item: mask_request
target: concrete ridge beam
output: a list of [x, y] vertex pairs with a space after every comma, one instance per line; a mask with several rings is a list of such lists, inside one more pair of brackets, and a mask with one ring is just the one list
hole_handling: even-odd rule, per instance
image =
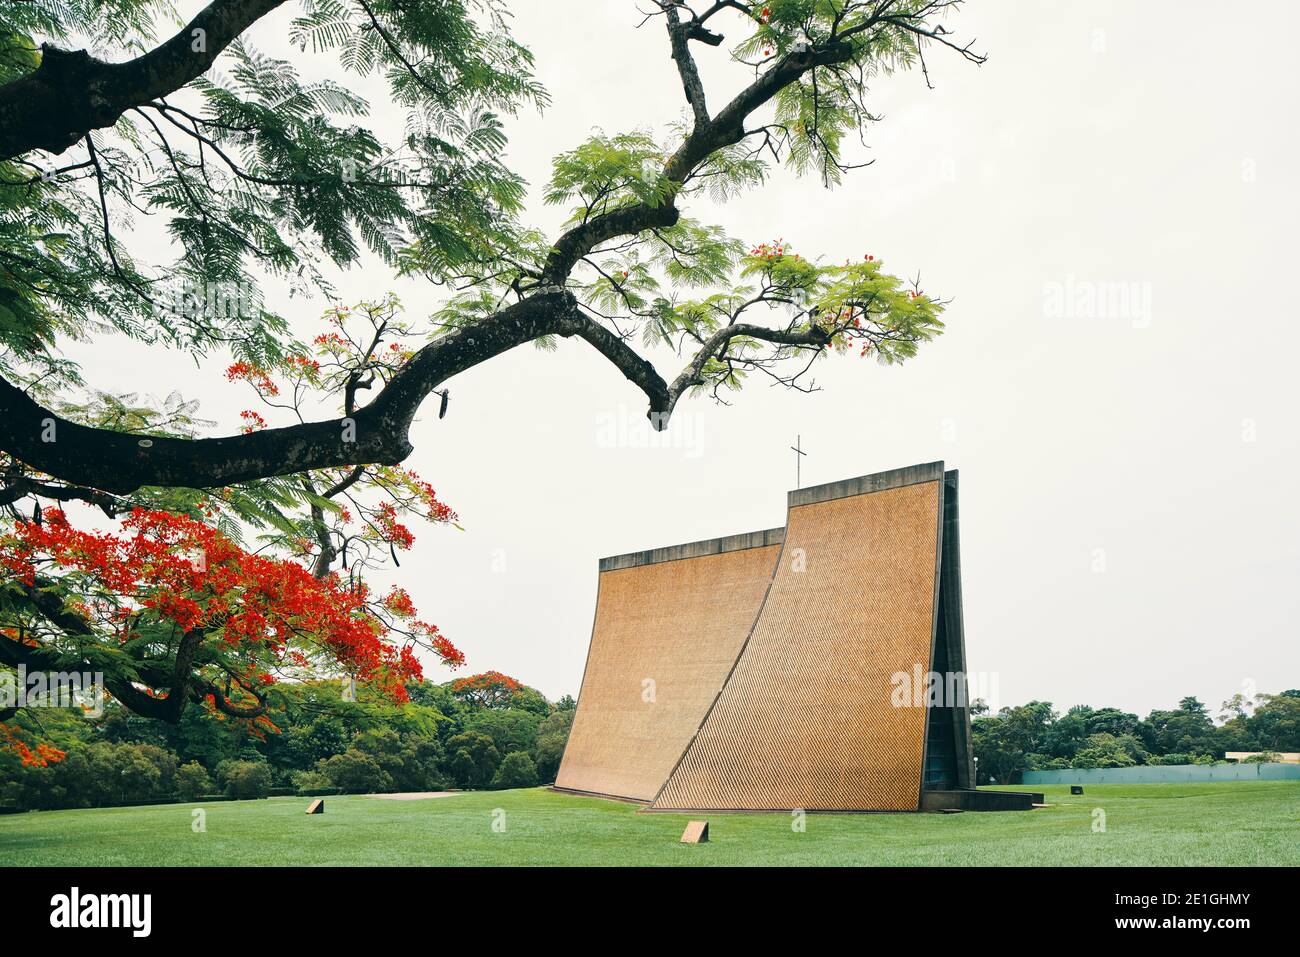
[[793, 490], [788, 493], [788, 506], [794, 507], [887, 490], [924, 482], [944, 480], [944, 462], [939, 461], [880, 472], [810, 487]]
[[774, 528], [612, 556], [600, 559], [599, 570], [603, 572], [664, 562], [701, 557], [752, 548], [781, 544], [784, 538], [785, 527]]

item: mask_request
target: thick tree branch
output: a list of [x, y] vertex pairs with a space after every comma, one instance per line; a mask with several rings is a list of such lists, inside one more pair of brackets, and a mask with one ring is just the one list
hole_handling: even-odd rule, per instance
[[689, 48], [690, 24], [682, 22], [679, 15], [679, 3], [675, 0], [663, 0], [660, 5], [665, 14], [672, 55], [682, 80], [685, 96], [693, 111], [696, 127], [706, 125], [709, 121], [705, 92], [696, 64]]
[[109, 517], [114, 517], [121, 506], [120, 502], [114, 497], [96, 489], [53, 485], [24, 476], [5, 476], [5, 484], [0, 490], [0, 506], [8, 505], [28, 496], [41, 497], [61, 502], [80, 501], [97, 506]]
[[[174, 723], [179, 719], [187, 700], [200, 700], [199, 686], [205, 684], [192, 676], [193, 664], [204, 635], [201, 631], [191, 630], [182, 636], [174, 661], [168, 666], [161, 662], [137, 662], [134, 666], [141, 682], [152, 688], [168, 688], [168, 696], [159, 697], [142, 690], [126, 679], [104, 675], [104, 688], [132, 711], [143, 716]], [[5, 582], [2, 596], [6, 604], [18, 601], [30, 607], [65, 634], [80, 637], [94, 637], [91, 627], [79, 616], [65, 608], [61, 598], [54, 592], [42, 586], [49, 583], [38, 580], [32, 587], [16, 581]], [[94, 673], [100, 670], [87, 661], [70, 661], [67, 653], [43, 646], [33, 646], [8, 638], [0, 638], [0, 663], [15, 666], [21, 664], [44, 671], [73, 671]]]
[[[750, 115], [769, 101], [785, 86], [817, 67], [847, 62], [854, 51], [850, 43], [836, 40], [820, 48], [809, 47], [788, 54], [737, 95], [713, 118], [697, 119], [695, 127], [664, 167], [664, 175], [669, 184], [682, 185], [712, 153], [741, 141], [746, 136], [745, 121]], [[670, 199], [660, 206], [639, 205], [624, 207], [595, 216], [565, 232], [554, 245], [543, 271], [546, 281], [561, 286], [578, 262], [600, 243], [648, 229], [675, 225], [680, 215]]]
[[219, 438], [191, 439], [139, 435], [85, 426], [61, 417], [0, 378], [0, 448], [25, 464], [64, 481], [123, 495], [144, 486], [210, 488], [317, 468], [398, 463], [410, 453], [409, 428], [423, 399], [446, 379], [517, 346], [548, 335], [579, 336], [587, 340], [650, 396], [664, 402], [667, 387], [654, 369], [611, 332], [581, 313], [571, 293], [550, 288], [447, 335], [419, 350], [369, 405], [346, 417]]
[[544, 279], [556, 285], [562, 285], [576, 264], [596, 246], [611, 239], [657, 227], [663, 228], [675, 225], [680, 217], [679, 211], [670, 203], [653, 207], [642, 204], [622, 207], [594, 217], [564, 233], [553, 247], [543, 270]]
[[667, 407], [669, 394], [667, 383], [650, 362], [639, 355], [621, 338], [605, 326], [576, 310], [569, 318], [564, 335], [577, 335], [585, 340], [621, 371], [628, 380], [642, 390], [649, 400], [652, 414]]
[[111, 127], [125, 111], [171, 93], [203, 74], [234, 39], [286, 0], [214, 0], [169, 40], [135, 59], [118, 64], [98, 60], [85, 51], [66, 51], [44, 44], [39, 68], [0, 87], [0, 159], [9, 159], [37, 149], [59, 154], [93, 130]]
[[[718, 113], [710, 117], [688, 45], [697, 27], [728, 3], [717, 3], [703, 16], [681, 23], [678, 4], [664, 2], [674, 54], [697, 122], [663, 168], [664, 199], [655, 205], [640, 203], [604, 211], [565, 231], [553, 245], [534, 290], [518, 303], [449, 333], [421, 349], [367, 405], [342, 418], [212, 439], [185, 439], [136, 435], [83, 426], [55, 415], [0, 378], [0, 449], [30, 466], [65, 482], [120, 494], [145, 486], [220, 487], [238, 482], [329, 467], [395, 464], [410, 454], [409, 428], [422, 401], [446, 379], [516, 346], [549, 335], [583, 337], [647, 395], [654, 427], [663, 429], [680, 395], [701, 382], [709, 358], [727, 359], [727, 345], [738, 336], [794, 347], [821, 348], [828, 341], [821, 330], [791, 331], [734, 323], [708, 338], [671, 386], [619, 335], [583, 313], [565, 286], [575, 266], [603, 243], [655, 229], [667, 229], [680, 221], [675, 197], [712, 155], [752, 135], [746, 121], [782, 90], [810, 72], [851, 62], [858, 47], [844, 35], [865, 31], [885, 21], [891, 5], [884, 3], [845, 32], [814, 44], [804, 42], [771, 63]], [[153, 52], [127, 64], [103, 64], [82, 54], [77, 81], [93, 85], [95, 108], [76, 106], [72, 113], [112, 120], [127, 106], [148, 101], [197, 75], [238, 32], [284, 0], [216, 0], [180, 34]], [[34, 148], [30, 103], [49, 102], [50, 92], [69, 78], [67, 59], [78, 55], [57, 53], [35, 72], [0, 89], [0, 150]], [[187, 50], [191, 28], [207, 22], [206, 64]], [[60, 121], [63, 138], [80, 136], [87, 123]], [[24, 82], [32, 89], [21, 108], [14, 90]], [[71, 104], [88, 98], [63, 94]]]
[[[240, 687], [256, 701], [255, 705], [236, 705], [230, 701], [220, 686], [195, 673], [195, 663], [199, 660], [205, 633], [197, 628], [182, 634], [174, 659], [170, 663], [161, 660], [135, 661], [132, 666], [140, 683], [151, 689], [168, 689], [165, 698], [143, 690], [124, 677], [104, 675], [103, 686], [111, 695], [136, 714], [172, 723], [178, 722], [186, 704], [211, 696], [217, 709], [232, 717], [253, 718], [265, 713], [269, 705], [266, 696], [240, 682]], [[13, 580], [0, 586], [0, 604], [20, 603], [32, 609], [67, 636], [95, 638], [91, 626], [77, 614], [65, 608], [61, 598], [49, 588], [50, 581], [38, 579], [33, 587]], [[71, 671], [94, 674], [100, 670], [89, 661], [72, 659], [67, 653], [47, 646], [31, 645], [0, 636], [0, 663], [12, 666], [23, 665], [48, 672]]]

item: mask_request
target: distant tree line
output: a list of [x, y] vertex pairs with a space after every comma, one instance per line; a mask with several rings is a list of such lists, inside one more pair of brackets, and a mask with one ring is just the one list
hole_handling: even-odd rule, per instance
[[52, 708], [24, 712], [26, 720], [38, 721], [40, 737], [63, 754], [57, 761], [25, 761], [20, 751], [0, 749], [0, 805], [12, 810], [93, 807], [221, 797], [237, 799], [296, 794], [322, 794], [528, 787], [555, 781], [576, 704], [570, 695], [551, 703], [541, 693], [506, 676], [493, 672], [442, 684], [427, 682], [408, 685], [409, 703], [398, 706], [380, 697], [346, 700], [346, 688], [337, 680], [275, 686], [280, 705], [270, 725], [231, 719], [215, 710], [189, 709], [175, 725], [139, 716], [110, 699], [99, 717], [88, 717], [78, 709]]
[[1049, 702], [1034, 701], [990, 714], [982, 702], [972, 704], [973, 745], [978, 762], [979, 783], [1012, 783], [1022, 771], [1073, 768], [1109, 768], [1149, 765], [1209, 764], [1224, 760], [1225, 751], [1263, 751], [1262, 760], [1281, 752], [1300, 752], [1300, 690], [1291, 689], [1278, 694], [1236, 695], [1223, 704], [1217, 724], [1206, 706], [1195, 697], [1182, 698], [1175, 710], [1153, 710], [1146, 718], [1111, 707], [1095, 709], [1085, 705], [1075, 706], [1061, 714]]

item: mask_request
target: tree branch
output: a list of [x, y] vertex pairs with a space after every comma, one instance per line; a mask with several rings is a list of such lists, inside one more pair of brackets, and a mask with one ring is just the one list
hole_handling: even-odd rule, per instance
[[[772, 99], [782, 88], [816, 67], [844, 62], [852, 57], [851, 43], [836, 40], [821, 48], [808, 48], [788, 54], [742, 91], [717, 116], [700, 122], [698, 111], [695, 128], [664, 166], [664, 176], [671, 183], [680, 186], [715, 151], [736, 144], [747, 135], [744, 124], [749, 115]], [[642, 204], [624, 207], [591, 218], [565, 232], [554, 245], [543, 270], [544, 280], [562, 286], [576, 264], [596, 246], [611, 239], [640, 232], [646, 229], [675, 225], [680, 216], [670, 197], [663, 205], [653, 207]]]
[[371, 464], [396, 464], [410, 454], [409, 428], [423, 399], [446, 379], [510, 349], [547, 335], [581, 336], [619, 367], [630, 380], [661, 402], [667, 388], [653, 368], [613, 334], [581, 313], [571, 293], [548, 288], [475, 323], [449, 333], [419, 350], [368, 406], [351, 416], [219, 438], [189, 439], [133, 434], [86, 426], [63, 418], [35, 401], [20, 389], [0, 377], [0, 448], [32, 468], [77, 485], [123, 495], [145, 486], [209, 488], [319, 468]]
[[[103, 687], [132, 711], [143, 716], [174, 723], [178, 721], [187, 700], [196, 700], [202, 697], [197, 686], [203, 683], [191, 675], [193, 663], [204, 636], [198, 629], [183, 634], [174, 662], [168, 667], [159, 662], [137, 662], [133, 665], [143, 683], [152, 688], [165, 687], [169, 689], [167, 697], [159, 698], [142, 690], [124, 678], [103, 675]], [[81, 617], [66, 609], [59, 595], [41, 586], [49, 583], [39, 581], [31, 587], [16, 581], [6, 582], [3, 590], [5, 599], [22, 601], [67, 635], [94, 638], [91, 628]], [[69, 671], [68, 655], [55, 649], [30, 645], [8, 638], [0, 638], [0, 662], [13, 666], [21, 664], [47, 671]], [[94, 673], [100, 670], [87, 661], [72, 662], [72, 670]]]
[[0, 506], [8, 505], [28, 496], [41, 497], [61, 502], [74, 501], [82, 501], [98, 507], [109, 517], [115, 517], [122, 504], [112, 496], [92, 488], [73, 487], [52, 485], [24, 476], [5, 476], [5, 484], [0, 490]]
[[611, 239], [656, 227], [669, 227], [676, 224], [680, 217], [679, 211], [670, 202], [656, 207], [640, 204], [624, 207], [593, 217], [563, 234], [551, 250], [543, 270], [543, 280], [561, 286], [576, 264], [595, 247]]
[[652, 423], [659, 432], [667, 427], [668, 420], [677, 402], [688, 389], [705, 383], [701, 373], [710, 358], [722, 358], [731, 341], [739, 337], [746, 337], [781, 345], [801, 346], [816, 349], [824, 348], [832, 337], [831, 333], [817, 326], [801, 331], [775, 329], [748, 323], [734, 323], [718, 330], [706, 340], [668, 389], [664, 407], [652, 416]]
[[286, 0], [214, 0], [169, 40], [135, 59], [121, 63], [110, 63], [93, 58], [86, 50], [65, 51], [46, 44], [42, 46], [42, 60], [37, 69], [0, 87], [0, 159], [9, 159], [38, 148], [58, 155], [93, 130], [111, 127], [125, 111], [173, 92], [205, 72], [231, 41]]
[[[733, 322], [708, 338], [671, 386], [616, 333], [583, 313], [573, 295], [564, 289], [576, 264], [607, 241], [678, 224], [675, 196], [712, 154], [737, 143], [755, 131], [746, 129], [746, 119], [811, 70], [853, 61], [855, 42], [843, 38], [886, 21], [890, 5], [884, 2], [845, 32], [814, 44], [804, 42], [773, 62], [716, 115], [709, 116], [693, 60], [685, 48], [692, 30], [729, 3], [717, 3], [704, 16], [681, 23], [678, 4], [663, 0], [676, 61], [697, 119], [693, 129], [662, 168], [668, 188], [658, 205], [639, 203], [608, 210], [567, 229], [555, 243], [532, 291], [517, 303], [448, 333], [415, 353], [369, 404], [346, 417], [219, 438], [195, 439], [144, 436], [88, 427], [59, 417], [0, 377], [0, 449], [38, 470], [72, 484], [123, 494], [144, 486], [211, 487], [322, 468], [397, 463], [410, 454], [409, 428], [423, 399], [448, 378], [516, 346], [549, 335], [578, 336], [586, 340], [647, 395], [655, 428], [663, 429], [680, 395], [700, 382], [710, 357], [755, 364], [753, 359], [724, 356], [729, 342], [741, 336], [781, 345], [819, 349], [829, 341], [829, 333], [815, 328], [799, 332]], [[156, 98], [171, 83], [184, 83], [204, 68], [188, 50], [189, 29], [208, 21], [207, 64], [234, 35], [284, 0], [215, 0], [181, 35], [129, 64], [107, 65], [80, 53], [83, 79], [110, 86], [120, 108]], [[37, 71], [0, 89], [0, 149], [32, 148], [31, 118], [13, 101], [19, 84], [50, 86], [30, 96], [35, 103], [57, 86], [59, 57], [76, 57], [57, 53]], [[88, 98], [97, 103], [107, 102], [102, 94]], [[86, 97], [67, 95], [73, 104]]]
[[664, 10], [673, 59], [676, 63], [683, 85], [685, 96], [693, 111], [697, 128], [709, 122], [705, 93], [696, 64], [689, 48], [690, 24], [685, 24], [680, 20], [678, 0], [662, 0], [660, 6]]

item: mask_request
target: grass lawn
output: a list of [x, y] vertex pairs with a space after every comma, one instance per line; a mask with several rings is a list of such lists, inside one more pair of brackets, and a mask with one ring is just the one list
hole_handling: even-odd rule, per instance
[[[677, 843], [688, 815], [640, 813], [630, 804], [558, 794], [541, 789], [468, 793], [426, 800], [398, 801], [359, 796], [327, 797], [325, 815], [306, 816], [306, 799], [288, 798], [206, 804], [206, 833], [191, 831], [193, 804], [0, 815], [0, 864], [7, 865], [620, 865], [1300, 865], [1300, 785], [1290, 782], [1090, 785], [1083, 797], [1070, 797], [1067, 786], [1024, 788], [1045, 791], [1050, 808], [1008, 813], [807, 815], [805, 833], [794, 833], [785, 814], [710, 814], [710, 844], [690, 846]], [[1093, 833], [1095, 808], [1105, 809], [1105, 833]]]

